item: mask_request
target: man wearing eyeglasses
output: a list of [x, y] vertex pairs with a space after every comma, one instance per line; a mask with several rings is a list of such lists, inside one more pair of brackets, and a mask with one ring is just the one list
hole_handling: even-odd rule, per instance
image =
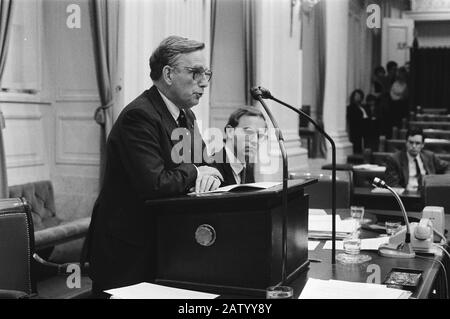
[[[90, 263], [90, 274], [93, 281], [93, 292], [100, 296], [105, 289], [152, 281], [155, 271], [155, 225], [154, 214], [145, 207], [145, 201], [148, 200], [185, 194], [190, 191], [203, 192], [216, 189], [224, 178], [217, 169], [207, 165], [202, 156], [204, 144], [195, 121], [195, 116], [191, 108], [198, 104], [206, 89], [212, 74], [205, 65], [204, 44], [199, 42], [176, 36], [172, 36], [163, 40], [152, 54], [150, 60], [150, 76], [154, 85], [144, 92], [122, 110], [108, 137], [106, 167], [101, 192], [95, 204], [88, 236], [85, 244], [87, 249], [86, 258]], [[174, 151], [175, 147], [183, 139], [189, 140], [188, 147], [178, 152]], [[190, 146], [200, 143], [200, 157]]]
[[448, 162], [441, 160], [431, 151], [423, 150], [424, 144], [424, 135], [422, 130], [418, 129], [413, 129], [408, 131], [406, 137], [405, 150], [401, 151], [398, 151], [389, 158], [388, 157], [385, 176], [387, 184], [392, 187], [402, 187], [412, 191], [419, 190], [422, 186], [423, 176], [429, 174], [444, 174], [446, 171], [448, 166]]
[[216, 166], [222, 174], [224, 180], [221, 186], [236, 184], [255, 183], [255, 165], [257, 161], [258, 146], [261, 141], [267, 139], [267, 126], [263, 115], [257, 108], [239, 108], [231, 114], [225, 127], [225, 136], [223, 148], [212, 156], [216, 163]]

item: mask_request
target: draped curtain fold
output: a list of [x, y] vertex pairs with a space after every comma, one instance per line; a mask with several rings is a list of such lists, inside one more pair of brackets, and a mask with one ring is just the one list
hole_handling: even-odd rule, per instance
[[95, 61], [97, 82], [100, 99], [102, 105], [95, 110], [95, 120], [101, 127], [100, 154], [100, 186], [102, 183], [106, 157], [106, 141], [113, 124], [114, 86], [116, 82], [117, 70], [118, 48], [119, 7], [119, 0], [90, 0], [89, 4], [90, 8], [90, 13]]
[[[6, 61], [7, 51], [8, 53], [8, 47], [10, 28], [12, 18], [13, 0], [1, 0], [0, 3], [0, 84], [3, 73]], [[4, 120], [3, 114], [0, 109], [0, 198], [7, 198], [9, 194], [8, 193], [8, 188], [7, 175], [4, 144], [3, 138]]]
[[350, 96], [351, 92], [357, 89], [361, 89], [367, 95], [371, 89], [371, 80], [373, 68], [372, 66], [373, 58], [373, 49], [375, 40], [375, 32], [366, 26], [366, 20], [365, 9], [360, 2], [354, 0], [350, 8], [348, 27], [348, 47], [347, 80], [347, 96]]
[[413, 90], [411, 90], [413, 106], [420, 106], [423, 108], [446, 108], [450, 113], [450, 91], [448, 88], [450, 81], [450, 48], [439, 47], [441, 48], [413, 48], [411, 51], [411, 77]]
[[244, 34], [244, 41], [245, 57], [244, 61], [245, 65], [245, 97], [246, 105], [252, 105], [253, 100], [249, 90], [255, 85], [256, 80], [255, 59], [256, 59], [255, 52], [256, 48], [255, 33], [256, 28], [255, 9], [255, 5], [254, 0], [244, 0], [243, 3]]
[[[315, 59], [316, 59], [315, 64], [317, 69], [316, 84], [316, 110], [317, 122], [323, 129], [324, 125], [323, 117], [324, 103], [325, 84], [326, 66], [326, 29], [325, 6], [325, 1], [321, 1], [313, 7], [315, 35], [316, 35], [314, 42], [314, 52], [316, 52]], [[317, 132], [314, 140], [316, 141], [313, 151], [313, 157], [326, 157], [327, 151], [326, 142], [323, 136]]]

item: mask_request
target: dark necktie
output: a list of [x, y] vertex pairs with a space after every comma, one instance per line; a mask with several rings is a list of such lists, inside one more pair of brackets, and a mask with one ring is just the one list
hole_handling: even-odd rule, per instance
[[418, 182], [418, 187], [421, 188], [422, 184], [422, 175], [419, 164], [417, 158], [418, 157], [414, 158], [415, 165], [416, 169], [416, 175]]
[[240, 174], [241, 180], [241, 184], [249, 183], [253, 183], [255, 182], [254, 173], [254, 164], [252, 163], [247, 163], [246, 166], [244, 166]]
[[185, 112], [185, 111], [181, 109], [180, 112], [180, 113], [177, 120], [178, 122], [179, 127], [186, 128], [188, 128], [187, 123]]

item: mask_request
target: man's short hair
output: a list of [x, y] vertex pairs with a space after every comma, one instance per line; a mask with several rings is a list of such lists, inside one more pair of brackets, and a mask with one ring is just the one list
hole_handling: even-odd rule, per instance
[[225, 131], [227, 127], [231, 127], [234, 128], [238, 126], [239, 124], [240, 118], [243, 116], [254, 116], [259, 117], [265, 120], [265, 118], [263, 114], [259, 109], [252, 107], [241, 107], [234, 111], [229, 117], [227, 125], [225, 127]]
[[377, 66], [374, 71], [374, 74], [378, 74], [377, 73], [381, 72], [385, 73], [385, 70], [383, 66]]
[[386, 66], [386, 68], [388, 71], [392, 69], [397, 68], [398, 64], [394, 61], [389, 61]]
[[407, 141], [410, 136], [412, 136], [418, 135], [422, 136], [422, 140], [424, 143], [425, 137], [423, 131], [421, 128], [412, 128], [414, 129], [409, 129], [406, 134], [406, 139]]
[[167, 65], [174, 66], [177, 60], [181, 54], [185, 54], [204, 49], [205, 45], [204, 43], [178, 36], [170, 36], [165, 38], [153, 52], [149, 60], [150, 70], [151, 70], [150, 75], [151, 79], [155, 81], [161, 78], [163, 68]]

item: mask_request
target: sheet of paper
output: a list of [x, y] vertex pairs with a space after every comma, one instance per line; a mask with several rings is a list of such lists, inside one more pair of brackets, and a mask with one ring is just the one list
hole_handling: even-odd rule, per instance
[[[332, 248], [332, 242], [331, 240], [327, 240], [324, 245], [323, 248], [325, 250], [331, 250]], [[343, 242], [341, 241], [336, 241], [336, 250], [343, 250]]]
[[319, 209], [309, 208], [308, 213], [309, 211], [309, 215], [327, 215], [326, 211], [323, 209]]
[[309, 240], [308, 243], [308, 250], [311, 251], [315, 250], [320, 243], [320, 241], [313, 241]]
[[398, 299], [405, 298], [411, 294], [401, 290], [387, 287], [383, 285], [364, 283], [358, 283], [334, 280], [324, 280], [309, 278], [298, 299]]
[[213, 299], [218, 297], [218, 295], [183, 289], [169, 287], [148, 283], [143, 282], [135, 285], [118, 288], [107, 290], [105, 292], [112, 295], [114, 299]]
[[[318, 232], [318, 231], [323, 232], [332, 232], [332, 215], [310, 215], [309, 218], [308, 229], [309, 231]], [[341, 220], [340, 216], [338, 214], [336, 217], [336, 231], [339, 232], [350, 233], [354, 231], [356, 225], [356, 221], [352, 219]]]
[[[375, 238], [361, 239], [361, 250], [378, 250], [379, 246], [382, 244], [388, 243], [389, 239], [389, 237], [379, 237]], [[332, 240], [331, 242], [330, 240], [325, 242], [323, 249], [331, 250], [332, 246]], [[336, 250], [343, 250], [343, 242], [341, 241], [336, 241]]]
[[226, 192], [239, 187], [243, 187], [245, 186], [257, 189], [267, 189], [277, 185], [281, 185], [281, 182], [257, 182], [259, 183], [241, 184], [237, 184], [221, 187], [213, 191], [208, 192], [210, 193], [219, 192]]

